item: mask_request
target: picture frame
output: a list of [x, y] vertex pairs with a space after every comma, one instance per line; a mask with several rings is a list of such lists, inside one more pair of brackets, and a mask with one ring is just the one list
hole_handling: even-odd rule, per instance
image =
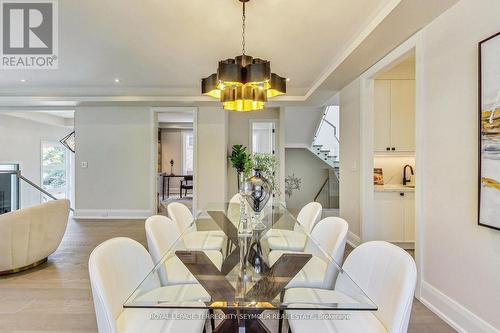
[[479, 42], [478, 47], [478, 225], [497, 230], [500, 230], [500, 56], [500, 32], [495, 34]]

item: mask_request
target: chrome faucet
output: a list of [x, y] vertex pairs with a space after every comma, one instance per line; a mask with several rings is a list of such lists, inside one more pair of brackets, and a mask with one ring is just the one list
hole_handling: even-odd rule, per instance
[[410, 178], [406, 178], [406, 171], [408, 166], [410, 169], [411, 175], [413, 175], [414, 175], [414, 172], [412, 166], [408, 165], [405, 165], [403, 171], [403, 179], [402, 181], [404, 186], [405, 186], [411, 181], [411, 176], [410, 177]]

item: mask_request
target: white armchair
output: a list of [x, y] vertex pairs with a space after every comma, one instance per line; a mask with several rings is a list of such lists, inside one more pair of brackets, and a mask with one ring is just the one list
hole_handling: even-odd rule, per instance
[[18, 272], [34, 267], [47, 261], [47, 257], [53, 253], [58, 247], [63, 237], [67, 225], [70, 206], [69, 200], [57, 200], [26, 208], [0, 215], [0, 275]]
[[[155, 264], [158, 263], [168, 251], [175, 247], [175, 249], [187, 249], [182, 239], [179, 239], [180, 235], [174, 222], [169, 218], [165, 216], [156, 215], [148, 218], [145, 223], [145, 228], [148, 246], [148, 249]], [[172, 252], [170, 257], [164, 259], [164, 269], [160, 270], [160, 278], [163, 285], [190, 284], [197, 284], [198, 282], [176, 255]], [[209, 257], [217, 268], [221, 268], [223, 259], [220, 251], [214, 250], [204, 250], [205, 254]]]
[[183, 239], [187, 249], [194, 250], [214, 250], [221, 251], [227, 238], [223, 231], [219, 230], [203, 231], [197, 231], [195, 223], [193, 225], [194, 218], [190, 210], [184, 205], [180, 203], [174, 202], [167, 206], [168, 215], [175, 223], [180, 234], [183, 234]]
[[270, 229], [265, 236], [268, 240], [269, 248], [272, 250], [295, 251], [303, 251], [306, 245], [307, 237], [304, 232], [311, 233], [314, 228], [321, 217], [322, 211], [322, 207], [320, 203], [312, 202], [304, 206], [300, 211], [297, 217], [297, 221], [303, 228], [303, 230], [297, 230], [297, 224], [294, 230]]
[[[303, 268], [288, 284], [287, 288], [303, 287], [314, 288], [332, 288], [337, 277], [338, 271], [344, 255], [346, 240], [348, 229], [348, 223], [343, 219], [339, 217], [328, 217], [318, 222], [310, 235], [313, 240], [309, 239], [303, 252], [312, 254], [313, 256], [306, 264]], [[292, 252], [300, 252], [298, 251], [290, 251], [272, 250], [269, 255], [269, 265], [273, 265], [283, 254]], [[329, 256], [335, 261], [331, 262], [325, 255], [319, 251], [318, 246]]]
[[[353, 250], [344, 263], [343, 268], [352, 279], [378, 307], [377, 311], [372, 312], [364, 311], [342, 311], [351, 316], [351, 320], [315, 320], [317, 321], [291, 319], [289, 322], [292, 333], [311, 332], [380, 333], [403, 333], [407, 332], [415, 289], [417, 272], [414, 260], [406, 251], [390, 243], [379, 241], [373, 241], [362, 244]], [[296, 288], [288, 289], [285, 296], [285, 302], [289, 304], [306, 302], [311, 304], [316, 302], [323, 303], [334, 303], [347, 296], [347, 291], [352, 287], [352, 283], [344, 273], [338, 276], [334, 290], [303, 288]]]
[[[144, 288], [148, 288], [151, 293], [161, 294], [161, 299], [168, 299], [169, 295], [174, 299], [180, 295], [185, 295], [186, 301], [192, 301], [205, 298], [201, 286], [197, 289], [189, 285], [185, 286], [179, 285], [161, 288], [160, 282], [155, 275], [148, 275], [154, 266], [150, 255], [142, 245], [132, 239], [120, 237], [107, 240], [94, 249], [89, 259], [89, 274], [99, 333], [133, 333], [137, 332], [160, 333], [178, 332], [191, 333], [201, 333], [204, 327], [204, 319], [189, 320], [185, 319], [173, 320], [150, 320], [151, 311], [147, 309], [129, 308], [124, 309], [123, 305], [127, 298], [147, 275], [147, 283], [143, 283]], [[188, 313], [201, 317], [207, 310], [171, 310], [158, 309], [157, 313], [171, 314], [175, 312]], [[187, 287], [188, 291], [179, 289]]]

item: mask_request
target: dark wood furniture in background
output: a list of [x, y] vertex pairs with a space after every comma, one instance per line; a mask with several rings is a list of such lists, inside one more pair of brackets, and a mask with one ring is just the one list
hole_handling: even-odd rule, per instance
[[185, 190], [185, 196], [187, 196], [187, 191], [190, 190], [192, 191], [193, 189], [193, 176], [185, 176], [183, 180], [181, 180], [180, 185], [180, 198], [182, 198], [182, 191]]
[[170, 194], [170, 178], [182, 178], [191, 177], [191, 187], [192, 185], [193, 176], [191, 175], [184, 175], [168, 174], [164, 172], [160, 174], [162, 180], [161, 189], [161, 197], [163, 201], [165, 198], [165, 179], [167, 180], [166, 183], [166, 198], [169, 198]]

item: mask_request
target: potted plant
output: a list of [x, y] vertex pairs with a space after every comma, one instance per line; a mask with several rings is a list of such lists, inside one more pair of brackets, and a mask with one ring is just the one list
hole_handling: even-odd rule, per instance
[[232, 145], [232, 152], [229, 158], [231, 162], [233, 168], [235, 168], [237, 172], [238, 192], [240, 188], [240, 180], [242, 176], [249, 177], [252, 166], [250, 156], [246, 151], [246, 147], [239, 145]]
[[258, 153], [250, 155], [251, 165], [255, 173], [259, 173], [261, 177], [265, 178], [269, 182], [272, 191], [274, 195], [279, 195], [280, 193], [279, 185], [276, 178], [276, 173], [278, 166], [278, 161], [275, 155], [266, 153]]

